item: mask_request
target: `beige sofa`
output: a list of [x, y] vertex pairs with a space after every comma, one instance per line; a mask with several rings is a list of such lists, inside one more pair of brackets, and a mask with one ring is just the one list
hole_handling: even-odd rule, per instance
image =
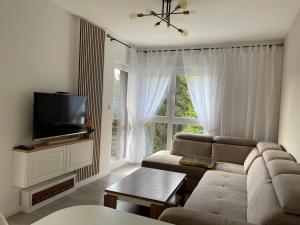
[[[273, 143], [263, 142], [257, 143], [252, 140], [230, 137], [210, 137], [195, 135], [179, 134], [174, 139], [171, 151], [160, 151], [149, 157], [143, 161], [142, 166], [187, 173], [188, 178], [187, 187], [189, 190], [193, 190], [189, 198], [183, 208], [171, 208], [164, 211], [159, 220], [161, 220], [179, 225], [232, 225], [241, 224], [280, 225], [300, 225], [300, 167], [291, 155], [283, 151], [279, 145]], [[211, 170], [206, 170], [202, 168], [181, 165], [177, 162], [185, 154], [199, 155], [214, 158], [217, 162], [216, 167]]]

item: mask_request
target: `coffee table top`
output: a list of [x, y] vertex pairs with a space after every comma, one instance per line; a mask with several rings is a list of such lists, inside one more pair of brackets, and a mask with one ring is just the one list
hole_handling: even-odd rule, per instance
[[105, 190], [108, 193], [113, 194], [117, 194], [141, 199], [146, 200], [154, 201], [160, 203], [167, 203], [169, 199], [173, 197], [174, 193], [180, 188], [184, 181], [187, 174], [168, 171], [163, 170], [153, 169], [142, 167], [133, 173], [123, 179], [119, 182], [109, 187]]

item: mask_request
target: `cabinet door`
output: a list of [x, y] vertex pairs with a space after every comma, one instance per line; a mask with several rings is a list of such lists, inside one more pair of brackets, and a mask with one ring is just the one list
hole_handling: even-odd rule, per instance
[[80, 143], [72, 144], [67, 146], [67, 155], [66, 172], [70, 172], [78, 169], [88, 165], [92, 164], [93, 150], [93, 141], [86, 141]]
[[31, 186], [38, 183], [42, 182], [55, 177], [65, 174], [65, 159], [66, 147], [65, 146], [61, 147], [53, 148], [46, 150], [30, 153], [28, 154], [28, 158], [27, 163], [28, 161], [27, 174], [27, 185], [25, 186]]

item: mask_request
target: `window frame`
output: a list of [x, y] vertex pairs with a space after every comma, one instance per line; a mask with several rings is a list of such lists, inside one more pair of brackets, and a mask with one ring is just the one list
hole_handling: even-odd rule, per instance
[[162, 123], [167, 124], [167, 149], [170, 149], [172, 141], [173, 135], [173, 126], [176, 125], [193, 125], [200, 126], [198, 118], [191, 119], [183, 117], [177, 117], [175, 116], [176, 98], [176, 80], [177, 76], [185, 74], [183, 68], [177, 67], [172, 72], [172, 76], [166, 92], [167, 102], [167, 109], [166, 116], [160, 116], [156, 115], [151, 119], [147, 122], [156, 123]]

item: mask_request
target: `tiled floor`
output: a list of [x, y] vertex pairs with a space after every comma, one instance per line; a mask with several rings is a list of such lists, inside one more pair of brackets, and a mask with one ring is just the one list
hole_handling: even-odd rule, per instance
[[[86, 185], [78, 189], [74, 192], [47, 205], [29, 214], [19, 213], [8, 218], [8, 223], [11, 225], [28, 225], [50, 214], [51, 213], [64, 208], [77, 205], [103, 205], [104, 194], [105, 188], [114, 183], [120, 180], [129, 174], [135, 171], [141, 165], [132, 164], [128, 164], [115, 170], [109, 175], [102, 178], [96, 181]], [[125, 203], [118, 204], [118, 209], [142, 215], [148, 215], [148, 209]]]

